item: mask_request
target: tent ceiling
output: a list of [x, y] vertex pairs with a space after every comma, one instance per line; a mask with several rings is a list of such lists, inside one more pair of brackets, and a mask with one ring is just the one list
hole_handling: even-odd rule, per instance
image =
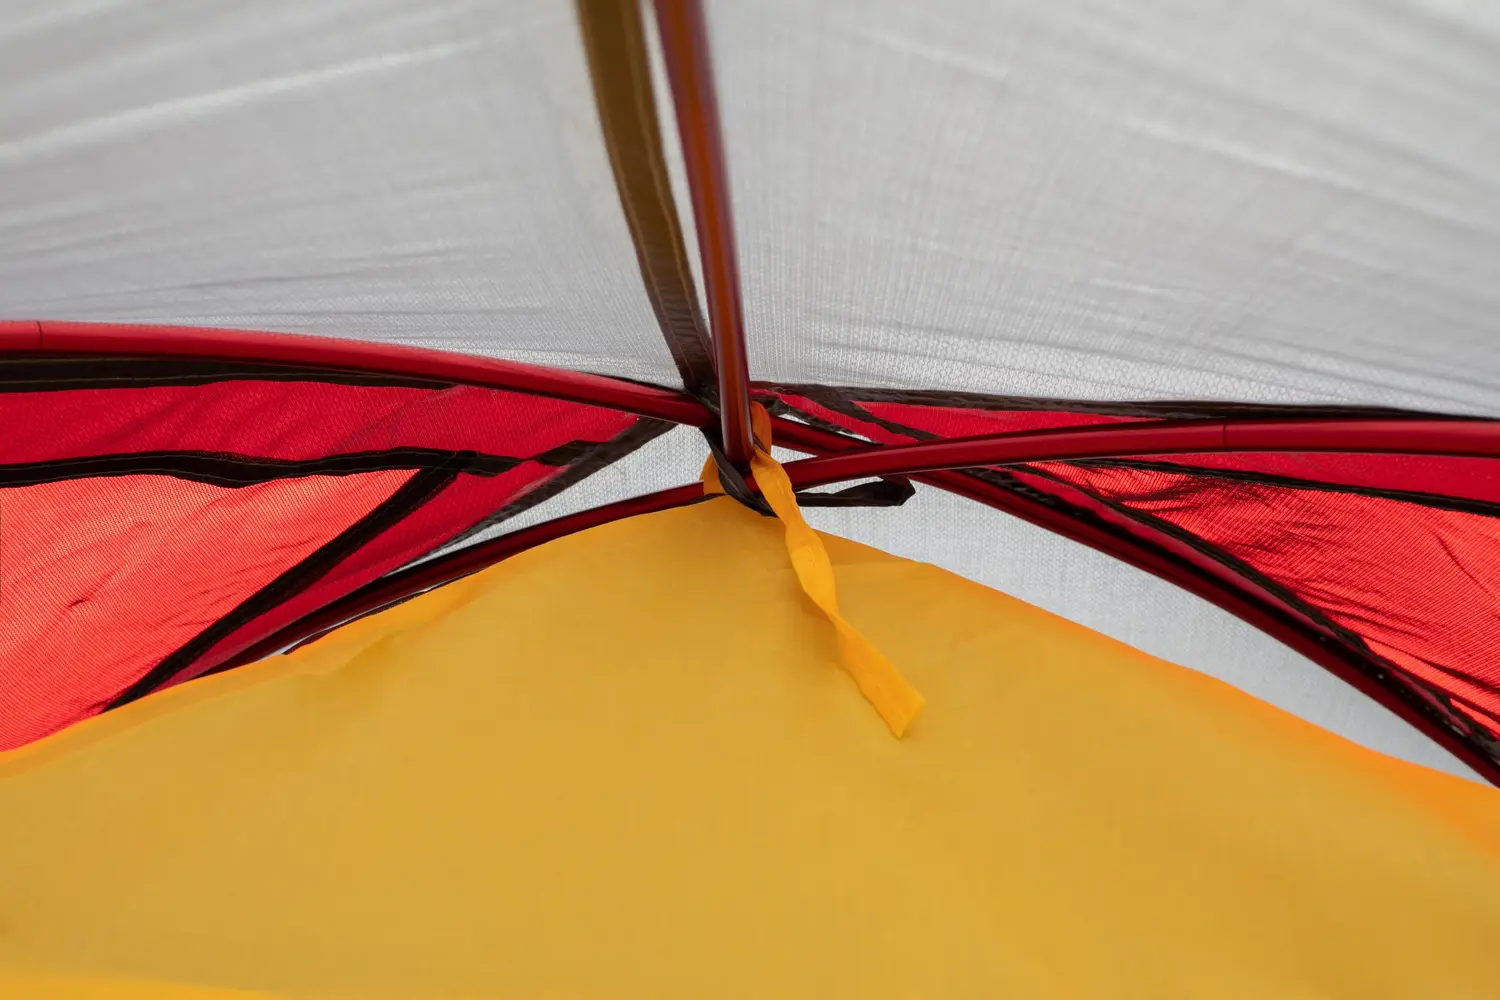
[[[1214, 398], [1282, 402], [1333, 401], [1500, 414], [1500, 340], [1493, 335], [1500, 271], [1500, 26], [1483, 5], [1446, 3], [1200, 4], [1075, 0], [1053, 3], [763, 2], [717, 3], [709, 10], [735, 199], [754, 378], [1092, 398]], [[270, 0], [256, 5], [14, 3], [0, 32], [0, 228], [8, 315], [245, 327], [399, 341], [671, 383], [677, 379], [646, 304], [601, 141], [574, 17], [567, 5]]]
[[710, 11], [757, 378], [1084, 398], [1207, 398], [1281, 402], [1333, 401], [1495, 414], [1500, 404], [1500, 22], [1490, 5], [1410, 2], [1255, 3], [1110, 0], [802, 3], [717, 3]]
[[273, 330], [417, 344], [673, 384], [677, 378], [645, 297], [603, 146], [574, 14], [569, 4], [386, 0], [269, 0], [252, 4], [23, 2], [0, 23], [0, 269], [5, 317], [154, 322]]

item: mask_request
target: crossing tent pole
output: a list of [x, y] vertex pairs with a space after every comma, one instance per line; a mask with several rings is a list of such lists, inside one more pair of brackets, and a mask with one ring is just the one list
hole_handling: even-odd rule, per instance
[[732, 465], [746, 471], [753, 451], [750, 416], [750, 388], [728, 176], [722, 141], [705, 18], [700, 0], [655, 0], [656, 21], [671, 90], [696, 225], [715, 358], [724, 454]]
[[699, 427], [712, 423], [712, 415], [703, 404], [685, 393], [601, 376], [464, 354], [399, 345], [294, 334], [186, 327], [25, 320], [0, 322], [0, 355], [88, 355], [106, 358], [147, 357], [250, 361], [406, 378], [418, 378], [561, 399]]
[[1453, 419], [1348, 419], [1248, 420], [1178, 421], [1043, 430], [875, 447], [790, 463], [785, 468], [795, 487], [804, 488], [853, 479], [1010, 464], [1182, 454], [1273, 452], [1392, 454], [1500, 458], [1500, 421]]

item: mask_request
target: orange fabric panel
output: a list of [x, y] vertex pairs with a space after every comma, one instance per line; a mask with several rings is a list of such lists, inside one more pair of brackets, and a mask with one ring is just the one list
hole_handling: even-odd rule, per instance
[[17, 746], [99, 711], [101, 704], [182, 644], [383, 501], [413, 474], [407, 469], [346, 476], [311, 476], [230, 489], [158, 474], [79, 479], [0, 490], [0, 689], [6, 693], [0, 714], [0, 748]]

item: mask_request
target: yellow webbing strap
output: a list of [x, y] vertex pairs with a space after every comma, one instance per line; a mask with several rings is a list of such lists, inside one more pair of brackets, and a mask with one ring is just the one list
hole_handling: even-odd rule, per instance
[[[854, 626], [841, 616], [838, 606], [834, 572], [822, 541], [804, 519], [785, 469], [770, 456], [771, 427], [768, 413], [760, 403], [751, 404], [755, 446], [751, 468], [762, 495], [784, 525], [787, 550], [802, 589], [833, 624], [839, 639], [842, 663], [868, 701], [873, 705], [894, 735], [900, 739], [925, 702], [896, 669]], [[714, 457], [710, 456], [702, 472], [705, 494], [724, 494]]]

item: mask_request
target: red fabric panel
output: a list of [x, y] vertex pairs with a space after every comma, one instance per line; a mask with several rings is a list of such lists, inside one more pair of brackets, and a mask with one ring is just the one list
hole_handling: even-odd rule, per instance
[[95, 389], [0, 394], [0, 465], [146, 451], [210, 451], [284, 460], [306, 460], [328, 455], [409, 447], [476, 451], [523, 459], [576, 439], [605, 441], [635, 421], [633, 414], [538, 396], [461, 386], [437, 390], [431, 389], [245, 380], [191, 386]]
[[203, 674], [244, 649], [304, 615], [309, 614], [378, 577], [395, 570], [424, 555], [463, 528], [477, 522], [532, 489], [543, 484], [564, 470], [535, 463], [526, 463], [502, 475], [493, 477], [463, 475], [436, 497], [354, 554], [302, 593], [238, 629], [173, 680], [175, 684]]
[[1216, 453], [1199, 455], [1139, 456], [1143, 459], [1316, 481], [1347, 486], [1402, 490], [1500, 503], [1500, 464], [1490, 459], [1429, 456], [1350, 454], [1235, 453]]
[[1261, 572], [1366, 641], [1373, 651], [1478, 710], [1469, 715], [1488, 727], [1500, 712], [1500, 663], [1494, 655], [1500, 635], [1500, 518], [1438, 509], [1389, 499], [1149, 471], [1048, 464], [1042, 468], [1092, 493], [1151, 514], [1180, 527]]
[[860, 404], [864, 409], [884, 419], [946, 438], [973, 436], [1136, 421], [1142, 418], [1047, 410], [1003, 411], [876, 402], [865, 402]]
[[[407, 447], [528, 458], [574, 442], [604, 442], [622, 433], [639, 418], [630, 413], [528, 394], [468, 387], [434, 389], [248, 379], [193, 385], [0, 394], [0, 461], [7, 464], [153, 451], [205, 452], [294, 461]], [[25, 495], [63, 504], [80, 491], [99, 508], [100, 531], [141, 522], [148, 541], [122, 535], [97, 558], [139, 567], [115, 580], [154, 593], [153, 613], [141, 616], [122, 592], [119, 614], [141, 625], [151, 640], [131, 639], [129, 656], [109, 643], [76, 642], [68, 654], [69, 672], [45, 678], [52, 705], [33, 721], [25, 711], [14, 717], [10, 738], [25, 741], [93, 712], [165, 657], [374, 506], [354, 504], [336, 487], [328, 491], [324, 507], [310, 494], [297, 517], [308, 530], [306, 546], [254, 528], [257, 518], [279, 516], [292, 508], [277, 505], [283, 481], [234, 491], [155, 476], [77, 480], [34, 489]], [[210, 668], [283, 624], [413, 560], [562, 471], [559, 467], [529, 461], [499, 476], [460, 475], [449, 487], [280, 607], [241, 627], [188, 669], [181, 680]], [[184, 535], [171, 525], [174, 504], [151, 500], [164, 510], [131, 510], [133, 491], [107, 485], [142, 480], [224, 496], [207, 507], [216, 513], [246, 506], [246, 535], [229, 533], [233, 520], [211, 523], [227, 537], [243, 539], [244, 573], [236, 577], [236, 565], [204, 564], [226, 572], [223, 600], [207, 600], [196, 586], [163, 588], [151, 582], [148, 564], [165, 550], [152, 537], [194, 544], [190, 523]], [[109, 622], [108, 606], [95, 603], [87, 620], [94, 630], [127, 637], [135, 626]], [[11, 539], [17, 515], [4, 510], [7, 573], [18, 571]], [[73, 557], [61, 536], [36, 535], [56, 547], [59, 563]], [[284, 482], [295, 491], [294, 482], [362, 482], [362, 477], [308, 477]], [[167, 555], [162, 578], [176, 581], [184, 571]], [[30, 651], [9, 650], [0, 642], [0, 655], [34, 659]], [[412, 473], [404, 470], [380, 475], [399, 485]], [[42, 635], [62, 626], [44, 623], [29, 634]], [[152, 497], [174, 495], [171, 487], [157, 486]], [[274, 565], [274, 571], [253, 577], [251, 570]], [[22, 625], [12, 614], [5, 625]]]
[[[1047, 410], [991, 410], [898, 403], [861, 401], [857, 405], [875, 417], [944, 438], [976, 436], [1074, 426], [1085, 426], [1138, 420], [1142, 418]], [[918, 439], [912, 435], [894, 433], [879, 424], [831, 409], [807, 397], [789, 393], [774, 393], [794, 409], [879, 443], [906, 443]]]
[[854, 419], [845, 414], [828, 408], [806, 397], [794, 394], [756, 390], [753, 395], [769, 407], [772, 401], [781, 400], [802, 414], [835, 426], [854, 434], [884, 443], [891, 435], [868, 421]]
[[1456, 707], [1465, 715], [1479, 723], [1486, 729], [1492, 733], [1500, 733], [1500, 717], [1486, 713], [1459, 702]]
[[346, 476], [309, 476], [232, 489], [156, 475], [82, 479], [0, 490], [0, 730], [0, 750], [23, 744], [90, 715], [155, 664], [271, 580], [370, 511], [402, 485], [413, 473], [401, 470]]

